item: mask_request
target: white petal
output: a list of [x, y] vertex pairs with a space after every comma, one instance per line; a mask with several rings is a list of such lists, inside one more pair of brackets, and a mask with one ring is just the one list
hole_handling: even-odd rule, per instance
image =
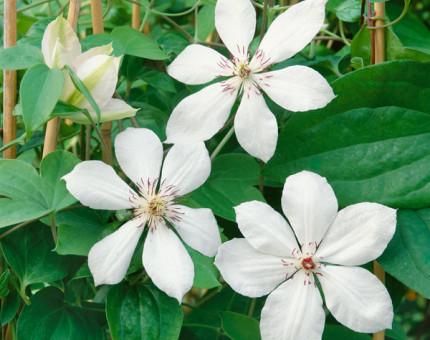
[[76, 165], [72, 172], [62, 177], [66, 182], [66, 186], [69, 192], [84, 205], [94, 209], [116, 210], [132, 208], [133, 206], [129, 199], [133, 194], [137, 195], [115, 172], [112, 167], [100, 161], [85, 161]]
[[133, 219], [125, 224], [116, 231], [95, 244], [91, 249], [88, 256], [88, 264], [91, 272], [94, 278], [95, 285], [106, 284], [117, 284], [123, 279], [128, 269], [133, 254], [144, 228], [140, 219]]
[[244, 95], [236, 115], [234, 124], [236, 136], [239, 143], [249, 154], [266, 162], [273, 156], [276, 147], [278, 134], [278, 128], [276, 118], [267, 106], [262, 95], [251, 91]]
[[327, 231], [317, 252], [317, 256], [322, 257], [324, 262], [351, 266], [352, 265], [361, 265], [375, 259], [380, 256], [393, 236], [395, 231], [396, 223], [396, 210], [377, 203], [359, 203], [345, 208], [338, 213], [333, 223]]
[[273, 22], [266, 33], [258, 49], [262, 50], [266, 58], [270, 58], [270, 64], [279, 62], [291, 57], [304, 48], [320, 30], [324, 22], [325, 12], [325, 5], [328, 0], [306, 0], [294, 5], [285, 12], [277, 17]]
[[389, 295], [384, 285], [372, 274], [363, 268], [355, 267], [329, 266], [321, 268], [322, 276], [317, 276], [322, 286], [327, 307], [339, 322], [357, 332], [372, 333], [388, 328], [391, 329], [393, 314], [393, 306]]
[[200, 142], [209, 139], [218, 132], [226, 121], [229, 115], [236, 98], [237, 91], [225, 91], [221, 83], [215, 83], [183, 99], [174, 109], [168, 121], [166, 129], [167, 139], [164, 143], [175, 143], [179, 142], [186, 143]]
[[112, 43], [109, 44], [95, 47], [90, 49], [83, 53], [77, 58], [76, 62], [78, 65], [82, 64], [89, 59], [97, 55], [105, 55], [110, 56], [113, 51]]
[[[86, 60], [81, 64], [77, 65], [76, 74], [82, 81], [90, 92], [99, 107], [102, 108], [109, 102], [115, 90], [117, 82], [120, 58], [103, 55], [97, 55]], [[84, 96], [75, 88], [68, 91], [63, 90], [60, 99], [72, 105], [91, 110], [91, 106]]]
[[[105, 105], [101, 110], [101, 117], [100, 122], [104, 122], [116, 120], [134, 116], [139, 109], [135, 109], [122, 100], [114, 98], [111, 98]], [[82, 113], [78, 113], [65, 117], [76, 123], [83, 124], [88, 124], [90, 123], [87, 117]], [[97, 116], [95, 112], [92, 108], [88, 109], [90, 115], [94, 121], [97, 121]]]
[[211, 163], [209, 155], [204, 143], [200, 142], [201, 143], [189, 144], [176, 144], [171, 148], [166, 157], [163, 166], [161, 181], [162, 185], [165, 186], [173, 185], [178, 192], [178, 196], [182, 196], [194, 190], [202, 185], [209, 176], [211, 169]]
[[256, 13], [250, 0], [218, 0], [215, 9], [215, 25], [221, 39], [232, 54], [236, 57], [242, 59], [247, 59], [248, 47], [254, 36], [256, 23]]
[[188, 253], [179, 239], [172, 230], [159, 223], [156, 228], [149, 231], [144, 244], [143, 255], [143, 264], [147, 273], [150, 277], [156, 286], [170, 296], [176, 298], [180, 304], [183, 296], [191, 289], [194, 277], [194, 266]]
[[260, 328], [261, 334], [263, 339], [272, 340], [320, 340], [322, 335], [325, 321], [325, 314], [322, 305], [322, 299], [317, 287], [313, 285], [304, 284], [304, 274], [298, 272], [295, 276], [284, 283], [269, 295], [261, 312]]
[[331, 187], [327, 182], [326, 178], [320, 176], [314, 173], [307, 171], [302, 172], [289, 176], [286, 180], [282, 195], [282, 208], [291, 225], [300, 244], [307, 244], [311, 242], [315, 242], [319, 244], [328, 227], [330, 226], [336, 216], [338, 207], [337, 200]]
[[234, 290], [243, 295], [251, 297], [259, 297], [268, 294], [286, 279], [287, 275], [292, 273], [290, 267], [284, 267], [280, 257], [261, 253], [250, 246], [248, 242], [244, 239], [239, 239], [235, 238], [222, 244], [215, 259], [215, 264], [220, 271], [224, 279]]
[[316, 109], [326, 106], [335, 96], [332, 89], [324, 77], [314, 70], [308, 67], [302, 66], [292, 66], [277, 71], [269, 72], [255, 75], [255, 78], [259, 85], [274, 102], [286, 109], [292, 111], [304, 111]]
[[42, 51], [46, 64], [51, 68], [55, 67], [58, 68], [63, 68], [66, 64], [70, 66], [74, 65], [76, 59], [81, 53], [81, 46], [76, 34], [68, 22], [61, 16], [48, 25], [45, 31], [42, 41]]
[[280, 257], [292, 256], [293, 249], [298, 248], [296, 240], [291, 228], [284, 218], [280, 214], [267, 204], [259, 201], [244, 202], [238, 206], [234, 207], [236, 214], [236, 220], [240, 230], [251, 246], [260, 252]]
[[186, 47], [170, 65], [168, 68], [168, 74], [179, 81], [184, 83], [193, 85], [206, 83], [219, 76], [228, 76], [233, 75], [232, 63], [221, 54], [214, 50], [204, 46], [196, 44], [193, 44]]
[[175, 205], [175, 209], [180, 212], [180, 222], [172, 221], [173, 225], [184, 242], [194, 249], [207, 256], [212, 257], [216, 255], [218, 248], [221, 244], [220, 233], [214, 216], [211, 210], [205, 208], [195, 209], [180, 205]]
[[115, 152], [119, 165], [126, 175], [135, 183], [147, 182], [148, 180], [152, 181], [159, 178], [161, 165], [163, 156], [163, 148], [161, 142], [155, 133], [148, 129], [141, 129], [129, 128], [117, 135], [115, 142]]

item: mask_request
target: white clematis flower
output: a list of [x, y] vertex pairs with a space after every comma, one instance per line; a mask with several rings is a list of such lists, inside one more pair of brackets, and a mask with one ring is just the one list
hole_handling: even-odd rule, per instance
[[244, 94], [236, 115], [234, 125], [237, 139], [243, 148], [250, 154], [266, 162], [273, 156], [276, 147], [278, 132], [276, 119], [265, 103], [261, 91], [265, 92], [274, 102], [288, 110], [295, 111], [305, 111], [323, 107], [335, 97], [331, 88], [327, 82], [319, 73], [308, 67], [302, 66], [292, 66], [278, 71], [264, 72], [268, 67], [291, 57], [304, 48], [320, 30], [324, 21], [326, 0], [306, 0], [292, 7], [276, 18], [268, 30], [254, 56], [250, 59], [248, 48], [254, 36], [256, 21], [256, 14], [250, 0], [217, 0], [215, 12], [215, 22], [218, 33], [231, 54], [230, 60], [212, 49], [199, 45], [190, 45], [176, 58], [168, 68], [169, 75], [186, 84], [203, 84], [217, 77], [231, 77], [226, 80], [211, 85], [181, 101], [173, 111], [167, 125], [167, 143], [204, 141], [212, 137], [224, 124], [238, 95]]
[[[45, 31], [42, 41], [42, 52], [47, 66], [51, 68], [62, 68], [67, 65], [71, 68], [82, 81], [90, 92], [101, 111], [101, 122], [109, 121], [134, 116], [137, 110], [133, 108], [121, 100], [112, 98], [117, 85], [119, 65], [121, 58], [110, 56], [113, 51], [111, 44], [93, 48], [83, 53], [81, 51], [81, 46], [76, 34], [68, 22], [61, 16], [48, 25]], [[74, 87], [68, 72], [64, 70], [65, 82], [65, 86], [60, 96], [60, 100], [80, 108], [87, 109], [93, 119], [97, 121], [97, 115], [83, 95]], [[78, 113], [65, 117], [75, 122], [82, 124], [90, 123], [84, 114]]]
[[247, 202], [235, 207], [238, 225], [245, 239], [234, 239], [225, 243], [220, 247], [215, 263], [226, 281], [239, 293], [252, 297], [259, 297], [270, 293], [261, 314], [260, 331], [264, 340], [273, 339], [277, 340], [320, 339], [323, 331], [325, 319], [321, 296], [316, 284], [316, 277], [321, 285], [327, 307], [339, 322], [357, 332], [373, 333], [386, 328], [391, 328], [393, 316], [393, 306], [386, 288], [374, 275], [359, 266], [377, 258], [383, 252], [394, 233], [396, 224], [396, 210], [376, 203], [361, 203], [349, 206], [338, 212], [337, 200], [331, 187], [323, 177], [311, 172], [304, 171], [286, 178], [282, 196], [282, 208], [292, 226], [277, 212], [266, 204], [258, 201]]
[[137, 190], [133, 190], [116, 174], [111, 166], [99, 161], [85, 161], [77, 165], [72, 172], [63, 177], [69, 192], [82, 203], [90, 208], [112, 210], [133, 209], [134, 218], [117, 230], [94, 245], [89, 252], [88, 263], [96, 285], [105, 284], [115, 284], [121, 281], [126, 273], [138, 241], [146, 226], [148, 230], [143, 251], [143, 264], [147, 273], [151, 278], [155, 285], [167, 294], [181, 302], [183, 296], [192, 286], [194, 275], [193, 263], [187, 251], [178, 236], [191, 247], [207, 256], [214, 257], [221, 242], [216, 221], [211, 209], [193, 209], [179, 204], [179, 198], [202, 185], [209, 175], [211, 164], [209, 156], [203, 142], [192, 145], [177, 144], [171, 148], [164, 161], [161, 177], [160, 172], [163, 155], [162, 143], [154, 133], [147, 129], [129, 129], [117, 135], [115, 142], [115, 152], [119, 163], [123, 171], [134, 183]]

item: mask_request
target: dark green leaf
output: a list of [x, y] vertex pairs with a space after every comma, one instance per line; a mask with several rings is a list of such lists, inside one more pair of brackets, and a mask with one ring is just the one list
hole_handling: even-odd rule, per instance
[[181, 306], [178, 304], [177, 300], [169, 297], [152, 285], [142, 285], [128, 286], [128, 283], [122, 283], [111, 288], [107, 294], [106, 307], [106, 312], [112, 339], [117, 340], [121, 339], [128, 340], [158, 340], [177, 339], [181, 328], [183, 315]]
[[20, 306], [20, 299], [18, 294], [16, 290], [13, 290], [5, 299], [3, 305], [2, 303], [0, 314], [1, 326], [3, 326], [10, 322], [15, 316], [17, 313]]
[[56, 224], [59, 225], [58, 230], [58, 241], [55, 250], [58, 254], [64, 255], [68, 254], [73, 255], [78, 255], [87, 256], [89, 251], [94, 244], [101, 239], [101, 235], [105, 232], [107, 224], [106, 218], [102, 217], [100, 212], [86, 208], [73, 210], [56, 215]]
[[9, 292], [9, 283], [10, 273], [8, 269], [6, 269], [6, 271], [1, 274], [0, 277], [0, 298], [3, 298], [7, 296]]
[[173, 81], [171, 77], [164, 73], [156, 71], [148, 71], [139, 76], [139, 78], [143, 80], [149, 84], [149, 85], [159, 89], [164, 90], [168, 92], [176, 92], [175, 86]]
[[407, 334], [406, 334], [404, 329], [403, 329], [401, 324], [395, 320], [393, 320], [393, 322], [392, 329], [387, 329], [386, 332], [386, 337], [390, 339], [397, 340], [407, 340]]
[[144, 34], [130, 27], [123, 26], [121, 27], [116, 27], [112, 32], [112, 37], [119, 43], [120, 43], [124, 50], [124, 53], [127, 54], [143, 58], [155, 60], [162, 60], [168, 57], [161, 49], [159, 45]]
[[203, 255], [197, 251], [188, 246], [186, 246], [188, 252], [193, 262], [195, 274], [194, 279], [193, 286], [200, 288], [204, 288], [208, 289], [220, 286], [220, 284], [218, 280], [220, 275], [218, 270], [214, 264], [214, 259]]
[[211, 208], [215, 214], [224, 218], [235, 221], [235, 215], [233, 207], [247, 201], [256, 200], [265, 201], [258, 189], [251, 185], [258, 184], [259, 178], [259, 167], [257, 162], [250, 156], [242, 154], [231, 154], [229, 155], [223, 155], [216, 158], [212, 165], [212, 171], [210, 176], [203, 186], [194, 191], [191, 195], [190, 200], [197, 204], [197, 206]]
[[27, 139], [29, 139], [35, 130], [47, 121], [56, 104], [64, 86], [64, 77], [62, 71], [58, 69], [51, 69], [44, 65], [36, 65], [29, 69], [23, 77], [20, 88], [20, 94], [22, 105], [22, 109], [27, 135]]
[[346, 327], [342, 325], [334, 325], [326, 324], [324, 330], [322, 338], [322, 340], [335, 340], [333, 339], [340, 340], [370, 340], [373, 338], [372, 337], [366, 334], [361, 333], [357, 333]]
[[378, 260], [386, 271], [407, 286], [416, 291], [426, 298], [430, 298], [430, 250], [428, 246], [430, 243], [430, 209], [416, 210], [418, 211], [408, 210], [399, 210], [397, 214], [397, 224], [396, 233], [381, 257]]
[[9, 235], [1, 241], [3, 252], [7, 262], [22, 282], [23, 287], [33, 283], [55, 281], [64, 278], [67, 274], [68, 269], [67, 262], [67, 257], [58, 255], [51, 250], [55, 247], [50, 229], [45, 225], [39, 222], [35, 222], [20, 229]]
[[221, 312], [222, 327], [225, 333], [233, 340], [257, 340], [261, 339], [259, 327], [259, 322], [255, 319], [245, 315], [237, 313], [231, 312]]
[[64, 302], [64, 298], [63, 294], [59, 289], [52, 287], [48, 287], [38, 292], [31, 300], [31, 305], [25, 306], [18, 321], [17, 335], [20, 340], [26, 340], [41, 339], [48, 340], [67, 339], [94, 340], [103, 339], [102, 333], [100, 327], [89, 313], [84, 310], [77, 307], [71, 306]]
[[[264, 173], [283, 183], [286, 177], [303, 170], [310, 170], [326, 177], [335, 190], [340, 206], [365, 201], [378, 202], [395, 207], [412, 208], [420, 208], [430, 205], [430, 188], [425, 170], [430, 164], [430, 148], [426, 148], [430, 140], [430, 116], [424, 112], [430, 113], [430, 102], [426, 99], [430, 94], [430, 78], [424, 76], [430, 69], [430, 65], [406, 61], [388, 63], [362, 69], [345, 76], [332, 84], [338, 97], [324, 109], [294, 115], [288, 122], [285, 129], [280, 135], [275, 155], [264, 168]], [[379, 107], [385, 105], [397, 105], [422, 111], [419, 112], [397, 107]], [[364, 109], [353, 109], [357, 107], [369, 107]]]
[[360, 19], [361, 5], [361, 0], [329, 0], [327, 3], [326, 8], [330, 11], [336, 14], [336, 15], [340, 20], [348, 22], [355, 22]]
[[12, 70], [25, 69], [29, 68], [35, 65], [44, 63], [44, 59], [40, 49], [36, 47], [29, 44], [19, 44], [16, 46], [10, 47], [6, 49], [0, 49], [0, 69]]

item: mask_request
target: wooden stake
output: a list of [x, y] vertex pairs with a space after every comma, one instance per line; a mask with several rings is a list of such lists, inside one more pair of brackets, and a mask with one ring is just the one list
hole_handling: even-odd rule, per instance
[[[93, 27], [93, 34], [104, 34], [103, 16], [102, 9], [101, 0], [91, 0], [92, 23]], [[110, 157], [112, 154], [112, 145], [111, 138], [112, 122], [102, 122], [101, 133], [102, 137], [108, 149], [102, 148], [102, 160], [107, 164], [109, 164], [109, 159], [113, 159]]]
[[[57, 146], [59, 130], [60, 126], [60, 117], [55, 117], [49, 121], [47, 125], [44, 144], [43, 153], [43, 158], [50, 153], [56, 150]], [[81, 0], [70, 0], [68, 14], [68, 22], [76, 32], [77, 23], [79, 15]]]
[[[386, 49], [385, 42], [385, 29], [383, 28], [374, 30], [370, 30], [375, 32], [375, 47], [374, 52], [375, 54], [373, 59], [375, 64], [381, 63], [385, 61], [385, 53]], [[374, 273], [380, 280], [385, 285], [385, 271], [377, 261], [374, 261]], [[385, 2], [374, 2], [375, 17], [381, 17], [381, 18], [385, 17]], [[385, 331], [383, 330], [378, 332], [373, 335], [373, 340], [385, 340]], [[381, 26], [386, 23], [382, 20], [375, 20], [375, 27]]]
[[[3, 79], [4, 88], [3, 91], [3, 146], [16, 139], [16, 117], [13, 116], [13, 110], [16, 104], [16, 97], [17, 75], [15, 70], [4, 70]], [[5, 0], [4, 7], [4, 48], [15, 46], [17, 41], [17, 11], [16, 7], [17, 5], [16, 0]], [[16, 145], [7, 149], [3, 153], [3, 158], [12, 159], [16, 158]]]
[[134, 3], [133, 2], [132, 9], [132, 28], [139, 30], [140, 26], [141, 12], [141, 6]]

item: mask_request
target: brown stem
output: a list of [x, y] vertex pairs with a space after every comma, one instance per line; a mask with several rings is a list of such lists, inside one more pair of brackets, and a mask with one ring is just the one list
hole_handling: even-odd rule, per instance
[[[3, 145], [5, 145], [16, 139], [16, 117], [13, 116], [13, 112], [16, 102], [16, 95], [17, 75], [15, 70], [4, 70], [3, 77], [3, 85], [4, 83], [3, 93]], [[5, 0], [4, 7], [4, 47], [7, 48], [16, 45], [17, 37], [17, 5], [16, 0]], [[3, 152], [3, 158], [12, 159], [16, 158], [16, 146], [9, 148]]]
[[[372, 64], [381, 63], [385, 61], [385, 28], [370, 31], [372, 40]], [[374, 274], [379, 278], [381, 282], [385, 284], [385, 272], [378, 262], [374, 261]], [[385, 17], [385, 2], [377, 2], [379, 3], [374, 3], [375, 15], [379, 17]], [[383, 330], [378, 332], [373, 335], [373, 340], [385, 340], [385, 331]], [[384, 25], [384, 20], [376, 20], [375, 27]]]
[[89, 123], [86, 127], [86, 132], [85, 153], [85, 160], [90, 160], [91, 154], [91, 135], [92, 133], [91, 126]]
[[[372, 65], [375, 64], [375, 34], [374, 30], [370, 30], [371, 42], [371, 63]], [[366, 22], [367, 20], [367, 26], [372, 27], [374, 26], [374, 23], [372, 19], [372, 8], [370, 0], [367, 0], [367, 17]]]
[[[58, 137], [60, 124], [60, 117], [55, 117], [49, 121], [47, 125], [44, 144], [43, 151], [43, 157], [56, 150], [58, 141]], [[68, 19], [67, 17], [68, 22], [74, 30], [76, 30], [80, 9], [81, 4], [81, 0], [70, 0], [68, 14]]]

